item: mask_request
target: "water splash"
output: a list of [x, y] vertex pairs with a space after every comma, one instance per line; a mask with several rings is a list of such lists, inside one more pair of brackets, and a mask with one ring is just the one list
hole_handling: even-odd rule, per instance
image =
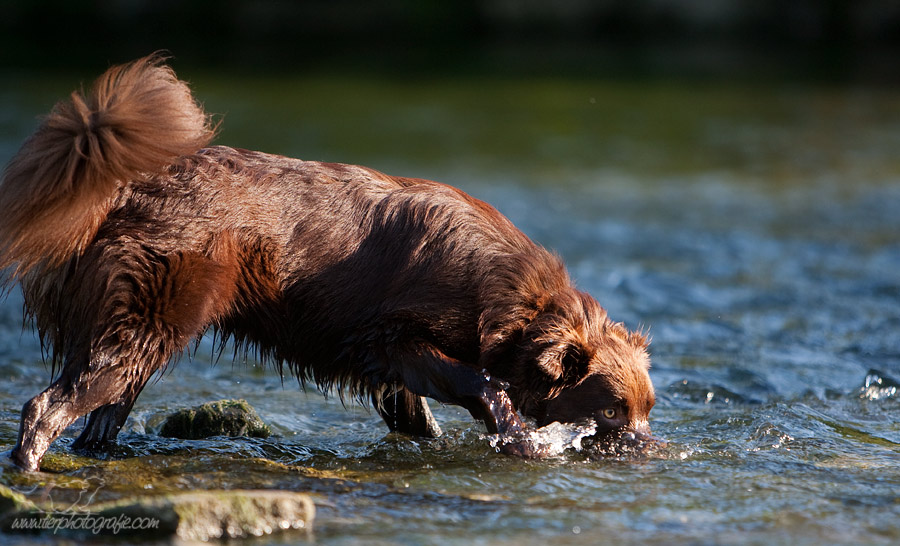
[[491, 446], [498, 452], [507, 444], [523, 444], [528, 446], [531, 452], [541, 457], [559, 457], [568, 452], [580, 453], [593, 458], [646, 456], [652, 454], [664, 455], [667, 442], [651, 437], [644, 438], [627, 431], [620, 435], [598, 435], [597, 425], [593, 421], [575, 424], [563, 424], [556, 422], [538, 429], [531, 429], [520, 433], [508, 435], [492, 435], [487, 438]]
[[574, 424], [564, 424], [555, 422], [539, 429], [532, 429], [516, 434], [504, 435], [496, 434], [488, 436], [489, 443], [495, 450], [499, 451], [503, 445], [520, 442], [526, 442], [531, 445], [535, 446], [535, 450], [545, 456], [561, 456], [569, 449], [579, 452], [583, 451], [589, 443], [585, 440], [592, 437], [597, 433], [596, 423]]
[[896, 397], [900, 383], [885, 375], [878, 370], [870, 369], [865, 378], [863, 385], [860, 389], [860, 398], [871, 400], [878, 400]]

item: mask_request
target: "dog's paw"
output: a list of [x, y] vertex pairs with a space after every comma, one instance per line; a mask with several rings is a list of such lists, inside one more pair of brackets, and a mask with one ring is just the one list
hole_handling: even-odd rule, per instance
[[527, 440], [505, 443], [499, 447], [500, 452], [506, 455], [527, 459], [536, 459], [545, 457], [549, 454], [540, 446], [532, 442]]

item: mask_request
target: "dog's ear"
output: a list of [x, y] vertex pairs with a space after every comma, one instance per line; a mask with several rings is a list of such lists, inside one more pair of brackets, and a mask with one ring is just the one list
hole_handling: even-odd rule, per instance
[[551, 313], [542, 313], [526, 329], [523, 341], [525, 351], [530, 354], [538, 368], [551, 382], [561, 386], [576, 384], [588, 374], [589, 364], [593, 355], [586, 343], [581, 329], [562, 316]]
[[576, 383], [580, 381], [589, 374], [589, 366], [592, 356], [591, 351], [580, 343], [576, 344], [570, 343], [568, 346], [561, 362], [562, 366], [562, 376], [565, 383]]
[[587, 375], [588, 371], [590, 358], [584, 349], [571, 343], [563, 343], [558, 346], [550, 347], [543, 351], [537, 360], [539, 367], [553, 382], [568, 386], [576, 384]]

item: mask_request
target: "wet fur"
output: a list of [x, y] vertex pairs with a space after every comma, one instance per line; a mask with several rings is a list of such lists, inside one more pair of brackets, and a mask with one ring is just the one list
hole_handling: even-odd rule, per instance
[[[27, 310], [60, 373], [50, 387], [25, 405], [14, 461], [34, 470], [51, 441], [78, 417], [92, 413], [74, 447], [97, 448], [113, 441], [146, 382], [208, 328], [303, 380], [371, 400], [392, 429], [428, 436], [440, 434], [423, 396], [465, 407], [494, 433], [521, 432], [520, 413], [544, 423], [597, 417], [597, 412], [613, 404], [621, 408], [622, 423], [606, 428], [644, 430], [653, 398], [645, 338], [611, 321], [596, 300], [574, 288], [559, 258], [532, 242], [492, 207], [452, 187], [431, 181], [394, 177], [363, 167], [305, 161], [209, 144], [214, 132], [207, 116], [157, 55], [109, 70], [86, 97], [79, 92], [57, 106], [6, 168], [0, 192], [0, 262], [7, 286], [22, 284]], [[508, 451], [528, 455], [534, 451], [522, 444]]]

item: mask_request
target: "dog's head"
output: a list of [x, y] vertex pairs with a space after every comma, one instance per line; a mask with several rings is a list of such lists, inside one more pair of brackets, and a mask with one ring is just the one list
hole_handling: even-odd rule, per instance
[[654, 390], [648, 372], [650, 364], [647, 338], [640, 333], [628, 331], [622, 324], [612, 322], [599, 304], [587, 294], [573, 290], [555, 295], [524, 327], [513, 351], [515, 361], [511, 370], [510, 393], [520, 412], [536, 420], [539, 427], [555, 422], [570, 423], [592, 420], [596, 425], [595, 441], [622, 442], [636, 447], [646, 443], [661, 443], [650, 435], [648, 416], [655, 402]]

